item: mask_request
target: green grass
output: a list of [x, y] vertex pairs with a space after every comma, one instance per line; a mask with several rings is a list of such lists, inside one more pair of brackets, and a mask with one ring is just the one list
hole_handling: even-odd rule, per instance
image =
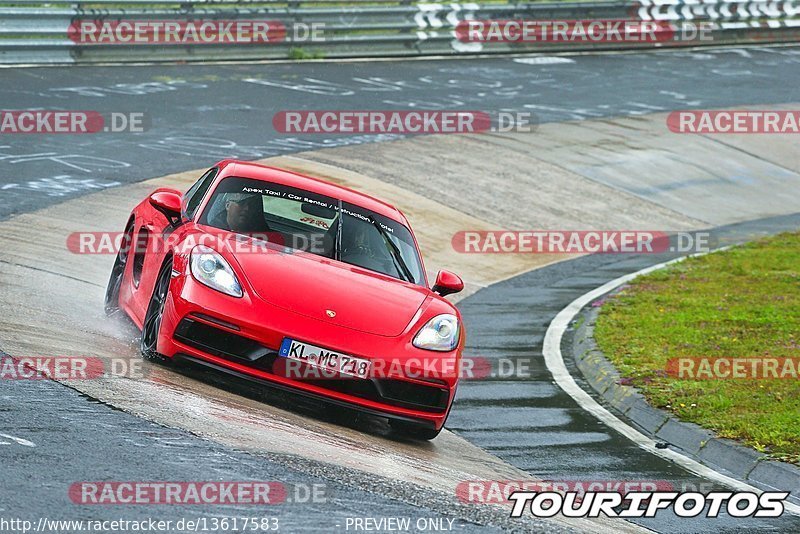
[[319, 51], [310, 51], [305, 49], [301, 47], [292, 47], [288, 52], [288, 58], [295, 60], [318, 59], [324, 59], [324, 53]]
[[736, 439], [777, 459], [800, 464], [800, 379], [733, 379], [695, 380], [679, 379], [666, 373], [668, 359], [685, 357], [800, 357], [800, 233], [787, 233], [732, 249], [688, 260], [639, 278], [602, 306], [595, 333], [599, 346], [617, 367], [625, 382], [637, 386], [653, 405], [672, 412], [682, 420], [694, 422], [715, 432], [718, 436]]

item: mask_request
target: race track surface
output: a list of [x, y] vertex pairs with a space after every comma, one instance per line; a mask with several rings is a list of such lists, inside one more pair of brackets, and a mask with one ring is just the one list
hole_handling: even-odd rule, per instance
[[[312, 465], [303, 473], [285, 463], [245, 453], [123, 413], [51, 381], [17, 382], [4, 386], [3, 399], [10, 408], [0, 411], [0, 427], [24, 433], [37, 444], [35, 448], [17, 445], [0, 448], [4, 477], [2, 516], [43, 517], [50, 522], [84, 519], [144, 521], [151, 518], [161, 521], [172, 521], [176, 528], [179, 521], [200, 521], [210, 518], [256, 517], [277, 522], [283, 532], [346, 530], [347, 518], [371, 516], [409, 517], [413, 522], [431, 520], [447, 525], [460, 532], [502, 532], [500, 528], [468, 523], [417, 504], [413, 505], [358, 488], [364, 480], [351, 480], [344, 484], [308, 471], [325, 469]], [[118, 480], [183, 481], [219, 480], [226, 481], [281, 481], [285, 486], [287, 500], [266, 506], [194, 505], [180, 506], [142, 505], [118, 507], [96, 506], [90, 510], [71, 501], [64, 489], [79, 481], [103, 481], [109, 478], [109, 462], [114, 464], [113, 476]], [[503, 523], [504, 518], [489, 512], [487, 521]], [[400, 495], [406, 501], [425, 498], [421, 495]], [[430, 504], [444, 506], [440, 500], [426, 496]]]
[[[238, 515], [229, 509], [168, 510], [130, 507], [104, 509], [70, 506], [65, 488], [76, 480], [233, 479], [283, 480], [290, 485], [325, 484], [330, 498], [324, 503], [290, 503], [269, 510], [293, 530], [343, 530], [343, 520], [357, 515], [452, 519], [458, 531], [510, 527], [505, 509], [457, 502], [455, 487], [465, 480], [559, 479], [669, 481], [692, 488], [709, 482], [641, 451], [581, 411], [555, 384], [541, 360], [541, 341], [549, 321], [574, 298], [618, 276], [664, 260], [659, 256], [472, 258], [453, 253], [449, 239], [456, 230], [488, 228], [608, 229], [623, 228], [678, 230], [708, 228], [800, 212], [800, 153], [794, 140], [772, 136], [751, 140], [672, 135], [664, 131], [665, 111], [750, 106], [785, 108], [799, 99], [781, 88], [798, 87], [800, 48], [776, 47], [575, 56], [545, 62], [522, 58], [373, 63], [17, 69], [3, 69], [0, 90], [6, 109], [57, 108], [109, 111], [148, 111], [149, 129], [141, 134], [53, 135], [6, 135], [0, 138], [0, 306], [8, 311], [0, 321], [0, 347], [11, 355], [80, 354], [136, 358], [136, 333], [123, 321], [104, 321], [100, 304], [112, 257], [72, 255], [63, 246], [70, 231], [120, 230], [130, 208], [158, 184], [188, 187], [202, 169], [223, 158], [261, 159], [291, 154], [272, 163], [314, 172], [381, 196], [407, 210], [432, 267], [464, 272], [470, 295], [460, 302], [469, 333], [469, 356], [531, 358], [534, 374], [525, 380], [464, 382], [446, 432], [431, 444], [405, 442], [391, 435], [382, 421], [337, 414], [286, 395], [266, 393], [214, 375], [147, 364], [144, 379], [79, 383], [25, 382], [0, 384], [0, 432], [35, 442], [36, 449], [15, 443], [0, 448], [5, 481], [0, 488], [3, 515], [56, 518]], [[399, 109], [408, 108], [532, 111], [541, 125], [535, 133], [479, 136], [284, 136], [272, 130], [272, 114], [286, 109]], [[716, 520], [690, 522], [664, 514], [637, 524], [615, 521], [528, 521], [520, 528], [532, 530], [637, 531], [640, 526], [660, 532], [800, 531], [796, 518], [767, 521]], [[724, 244], [798, 226], [796, 218], [778, 217], [767, 222], [714, 230]]]
[[562, 62], [531, 64], [526, 58], [326, 64], [102, 67], [4, 69], [0, 78], [0, 91], [5, 109], [33, 108], [147, 112], [150, 128], [142, 134], [50, 135], [5, 135], [0, 143], [0, 161], [2, 165], [0, 218], [101, 188], [186, 170], [206, 167], [225, 157], [256, 159], [326, 147], [387, 139], [373, 136], [283, 136], [272, 130], [272, 114], [285, 109], [476, 109], [484, 111], [532, 112], [540, 123], [621, 116], [638, 116], [667, 110], [778, 104], [798, 100], [789, 89], [800, 84], [800, 49], [788, 47], [775, 47], [594, 55], [563, 57]]

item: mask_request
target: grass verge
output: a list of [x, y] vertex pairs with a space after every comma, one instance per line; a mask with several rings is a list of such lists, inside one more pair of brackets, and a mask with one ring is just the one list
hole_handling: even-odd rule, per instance
[[[685, 379], [667, 371], [669, 360], [684, 358], [800, 358], [800, 233], [786, 233], [725, 251], [687, 260], [637, 279], [605, 303], [598, 318], [595, 336], [599, 346], [621, 373], [624, 382], [637, 387], [654, 406], [670, 411], [683, 420], [693, 422], [713, 431], [720, 437], [736, 439], [776, 459], [800, 464], [800, 381], [796, 373], [780, 379], [769, 378]], [[753, 362], [745, 362], [749, 370]]]

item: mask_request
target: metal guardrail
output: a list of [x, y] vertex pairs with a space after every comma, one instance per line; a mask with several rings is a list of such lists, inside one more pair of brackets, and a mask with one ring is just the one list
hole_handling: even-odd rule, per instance
[[[85, 2], [70, 0], [0, 0], [0, 64], [21, 64], [231, 60], [258, 59], [370, 57], [509, 53], [518, 52], [739, 43], [796, 42], [800, 37], [800, 0], [658, 0], [543, 3], [502, 0], [479, 3], [425, 3], [408, 0], [94, 0]], [[456, 25], [465, 20], [617, 20], [664, 21], [671, 24], [691, 22], [707, 24], [711, 31], [711, 42], [622, 43], [618, 42], [577, 43], [557, 42], [463, 42], [456, 37]], [[73, 37], [76, 25], [88, 21], [98, 24], [117, 24], [123, 21], [210, 21], [275, 21], [289, 29], [285, 39], [269, 43], [233, 44], [229, 43], [179, 44], [140, 43], [136, 44], [104, 44], [81, 42]], [[314, 41], [298, 40], [291, 30], [301, 25], [323, 24], [320, 39]]]

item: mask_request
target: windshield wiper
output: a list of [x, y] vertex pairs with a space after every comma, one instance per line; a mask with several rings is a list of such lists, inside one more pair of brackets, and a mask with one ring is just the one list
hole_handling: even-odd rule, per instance
[[402, 279], [411, 283], [415, 283], [413, 275], [405, 262], [399, 249], [395, 243], [390, 238], [386, 232], [376, 220], [370, 215], [368, 215], [368, 219], [377, 229], [387, 244], [390, 251], [390, 254]]

